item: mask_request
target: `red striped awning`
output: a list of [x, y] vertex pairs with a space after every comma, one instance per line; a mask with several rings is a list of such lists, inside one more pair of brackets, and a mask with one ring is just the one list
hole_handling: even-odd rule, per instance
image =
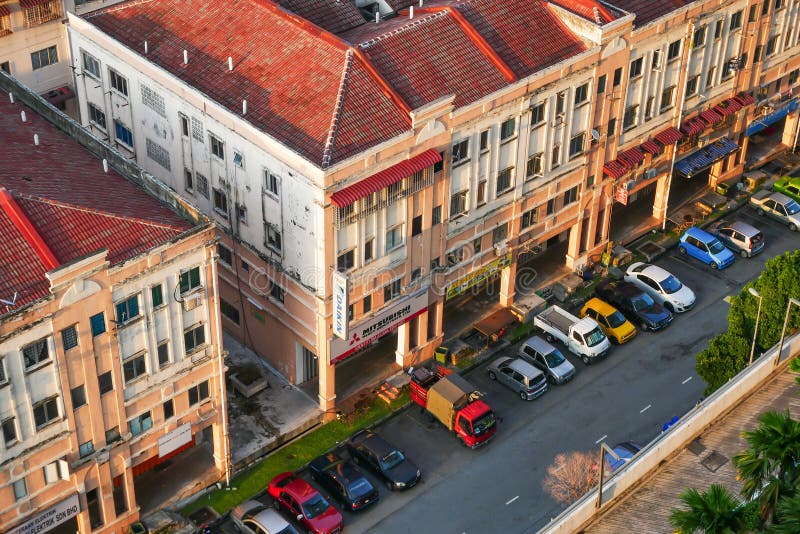
[[644, 160], [644, 155], [641, 150], [637, 147], [633, 147], [618, 154], [616, 159], [631, 167], [635, 167]]
[[755, 99], [753, 95], [748, 93], [742, 93], [734, 97], [742, 106], [746, 106], [754, 103]]
[[659, 142], [663, 145], [669, 145], [674, 144], [678, 142], [682, 139], [683, 135], [679, 130], [673, 127], [668, 127], [660, 132], [654, 136], [654, 139]]
[[615, 179], [617, 179], [626, 174], [630, 169], [623, 163], [618, 160], [613, 160], [605, 163], [603, 169], [603, 173]]
[[352, 204], [359, 199], [365, 197], [416, 173], [442, 160], [442, 156], [440, 152], [434, 149], [430, 149], [409, 159], [396, 164], [356, 183], [336, 192], [331, 195], [331, 203], [340, 208]]
[[40, 5], [49, 4], [51, 0], [20, 0], [20, 4], [23, 9], [27, 9], [35, 7]]
[[700, 118], [704, 121], [709, 125], [712, 125], [722, 120], [723, 116], [716, 112], [713, 108], [704, 111], [700, 113]]
[[680, 129], [685, 135], [689, 136], [697, 134], [701, 132], [705, 129], [706, 125], [704, 122], [695, 117], [684, 122]]
[[662, 151], [662, 147], [657, 143], [651, 140], [643, 142], [640, 148], [645, 152], [654, 155], [658, 154]]
[[719, 104], [713, 108], [715, 111], [724, 117], [727, 117], [735, 113], [740, 110], [742, 106], [737, 102], [733, 99], [728, 99]]
[[0, 5], [0, 17], [10, 16], [10, 11], [7, 5]]

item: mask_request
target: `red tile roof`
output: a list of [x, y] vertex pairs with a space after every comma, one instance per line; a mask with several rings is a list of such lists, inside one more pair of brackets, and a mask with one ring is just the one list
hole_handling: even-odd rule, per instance
[[276, 0], [280, 5], [294, 13], [332, 33], [340, 33], [364, 24], [365, 20], [352, 1], [330, 0]]
[[[17, 102], [12, 104], [6, 96], [0, 99], [0, 128], [3, 143], [0, 152], [0, 187], [6, 188], [33, 229], [55, 257], [55, 264], [62, 264], [102, 248], [109, 249], [108, 258], [112, 264], [123, 261], [183, 234], [194, 226], [111, 169], [105, 174], [101, 161], [29, 108]], [[36, 247], [36, 236], [29, 235], [10, 219], [5, 205], [0, 211], [0, 228], [3, 245], [0, 249], [0, 265], [4, 266], [0, 280], [0, 299], [9, 300], [16, 290], [19, 294], [18, 305], [30, 302], [47, 294], [50, 286], [43, 274], [50, 269]], [[34, 144], [34, 134], [39, 135], [39, 147]], [[26, 116], [26, 123], [21, 120], [22, 110]], [[0, 315], [7, 310], [0, 304]]]
[[611, 4], [616, 7], [628, 12], [636, 15], [634, 22], [635, 27], [640, 27], [674, 11], [693, 3], [696, 0], [611, 0]]
[[588, 20], [598, 23], [602, 25], [611, 22], [616, 19], [615, 14], [607, 6], [596, 0], [550, 0], [550, 2], [579, 15]]
[[398, 11], [402, 9], [407, 8], [413, 5], [417, 5], [420, 3], [415, 0], [386, 0], [386, 2], [394, 11]]

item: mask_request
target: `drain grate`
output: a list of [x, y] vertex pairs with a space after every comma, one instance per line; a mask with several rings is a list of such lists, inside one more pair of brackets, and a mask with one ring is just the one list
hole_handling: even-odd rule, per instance
[[706, 447], [700, 443], [700, 438], [697, 438], [686, 448], [696, 456], [698, 456], [703, 453], [706, 449]]
[[716, 451], [712, 451], [701, 463], [711, 472], [715, 472], [727, 462], [728, 458], [721, 454]]

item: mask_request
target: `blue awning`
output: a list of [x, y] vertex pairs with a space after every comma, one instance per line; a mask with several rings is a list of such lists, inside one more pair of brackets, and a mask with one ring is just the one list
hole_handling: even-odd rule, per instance
[[739, 150], [740, 146], [728, 138], [724, 137], [700, 149], [691, 155], [675, 163], [675, 169], [681, 174], [687, 178], [691, 178], [693, 174], [708, 167], [717, 161]]
[[746, 131], [746, 135], [749, 136], [759, 132], [768, 126], [782, 119], [787, 115], [797, 110], [800, 106], [800, 101], [794, 99], [781, 108], [774, 111], [765, 116], [751, 122]]

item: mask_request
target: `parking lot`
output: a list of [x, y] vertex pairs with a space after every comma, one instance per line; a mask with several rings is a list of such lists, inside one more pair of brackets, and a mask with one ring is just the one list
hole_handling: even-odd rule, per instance
[[[705, 384], [695, 373], [695, 355], [707, 346], [708, 340], [726, 329], [728, 306], [724, 298], [739, 292], [745, 283], [758, 276], [769, 257], [798, 248], [799, 236], [777, 221], [760, 216], [747, 205], [725, 219], [739, 219], [761, 230], [767, 243], [763, 253], [747, 260], [738, 256], [730, 267], [719, 272], [673, 249], [654, 262], [679, 278], [696, 293], [696, 304], [690, 311], [676, 316], [672, 324], [659, 332], [641, 332], [628, 343], [613, 347], [607, 359], [588, 367], [558, 343], [554, 343], [577, 369], [577, 376], [565, 385], [555, 386], [537, 400], [525, 401], [504, 386], [489, 379], [484, 364], [465, 377], [486, 394], [485, 399], [499, 417], [499, 433], [488, 446], [473, 451], [459, 445], [454, 436], [415, 405], [390, 420], [376, 431], [407, 454], [422, 470], [422, 482], [408, 491], [390, 493], [372, 473], [364, 472], [381, 493], [381, 500], [360, 513], [343, 512], [346, 532], [442, 532], [535, 531], [563, 509], [540, 486], [552, 459], [560, 452], [596, 450], [601, 441], [610, 445], [628, 440], [646, 443], [660, 433], [663, 422], [685, 413], [701, 399]], [[504, 350], [503, 355], [516, 355], [517, 345]], [[229, 522], [220, 526], [222, 532], [232, 532]]]

